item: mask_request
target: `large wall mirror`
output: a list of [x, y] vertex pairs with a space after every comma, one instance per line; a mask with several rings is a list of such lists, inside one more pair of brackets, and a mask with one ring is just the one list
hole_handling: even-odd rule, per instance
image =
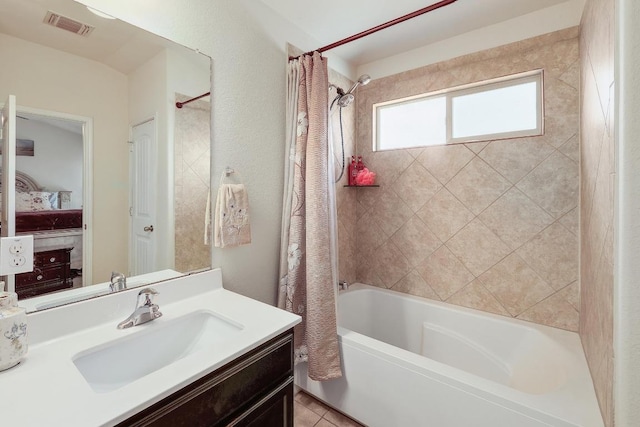
[[[13, 218], [16, 235], [34, 234], [34, 272], [7, 277], [30, 312], [112, 292], [109, 282], [114, 271], [127, 276], [127, 287], [139, 286], [211, 267], [208, 197], [210, 190], [210, 98], [204, 97], [177, 108], [176, 104], [210, 92], [211, 58], [116, 19], [96, 15], [85, 6], [70, 0], [0, 0], [0, 104], [12, 94], [16, 98], [15, 211]], [[1, 192], [12, 191], [2, 183]]]

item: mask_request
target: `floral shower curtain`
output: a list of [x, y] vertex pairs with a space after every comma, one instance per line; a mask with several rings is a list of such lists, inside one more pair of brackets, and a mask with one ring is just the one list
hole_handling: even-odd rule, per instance
[[280, 307], [302, 316], [302, 322], [296, 326], [294, 338], [295, 358], [297, 362], [308, 361], [309, 378], [320, 381], [341, 377], [340, 359], [337, 336], [336, 303], [335, 240], [332, 235], [334, 224], [331, 185], [334, 176], [329, 174], [328, 115], [328, 79], [326, 59], [316, 52], [300, 59], [289, 61], [287, 89], [287, 131], [281, 248], [280, 259], [280, 281], [278, 303]]

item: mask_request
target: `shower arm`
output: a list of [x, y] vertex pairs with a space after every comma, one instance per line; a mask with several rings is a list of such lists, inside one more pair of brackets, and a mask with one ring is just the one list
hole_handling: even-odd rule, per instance
[[293, 60], [305, 55], [310, 55], [317, 51], [317, 52], [321, 53], [343, 45], [367, 36], [400, 23], [435, 10], [445, 6], [447, 6], [457, 1], [458, 0], [443, 0], [426, 7], [374, 27], [351, 36], [333, 43], [295, 57], [289, 57], [289, 60]]

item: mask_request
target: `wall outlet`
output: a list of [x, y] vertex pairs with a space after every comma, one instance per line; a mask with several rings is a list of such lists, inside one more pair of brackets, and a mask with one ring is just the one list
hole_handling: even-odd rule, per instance
[[33, 271], [34, 245], [32, 235], [20, 235], [22, 236], [4, 237], [0, 238], [0, 275], [9, 275]]

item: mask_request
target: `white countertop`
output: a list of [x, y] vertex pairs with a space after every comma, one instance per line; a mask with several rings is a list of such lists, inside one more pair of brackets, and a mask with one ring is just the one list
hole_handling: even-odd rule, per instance
[[[301, 320], [298, 316], [221, 288], [221, 270], [213, 270], [149, 286], [161, 292], [155, 300], [164, 316], [149, 323], [122, 330], [116, 329], [116, 324], [132, 313], [139, 288], [29, 315], [30, 348], [26, 358], [17, 366], [0, 373], [0, 400], [3, 406], [1, 424], [12, 426], [112, 426], [220, 367], [292, 327]], [[210, 310], [242, 325], [241, 331], [216, 348], [207, 348], [192, 354], [112, 392], [95, 393], [71, 360], [80, 352], [119, 338], [141, 332], [145, 328], [152, 328], [197, 310]], [[131, 354], [132, 358], [144, 358], [145, 354]]]

